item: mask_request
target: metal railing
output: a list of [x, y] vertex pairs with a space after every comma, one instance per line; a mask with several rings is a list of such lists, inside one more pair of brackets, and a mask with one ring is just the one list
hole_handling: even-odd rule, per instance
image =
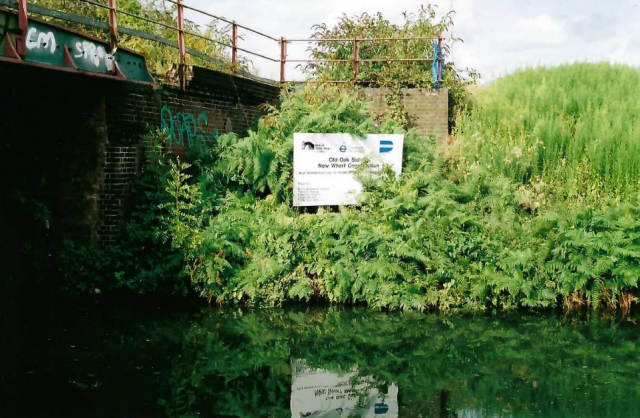
[[[296, 39], [287, 39], [286, 43], [300, 42], [315, 43], [332, 42], [353, 43], [353, 57], [349, 59], [286, 59], [286, 50], [282, 52], [281, 62], [300, 63], [352, 63], [353, 67], [353, 80], [323, 80], [323, 82], [336, 83], [358, 83], [358, 76], [360, 68], [360, 63], [391, 62], [429, 62], [438, 61], [439, 71], [438, 69], [437, 83], [441, 82], [442, 54], [438, 54], [433, 58], [422, 57], [406, 58], [396, 58], [386, 57], [365, 59], [360, 57], [360, 47], [362, 42], [395, 42], [418, 41], [437, 41], [438, 49], [440, 51], [442, 47], [442, 36], [436, 37], [419, 37], [397, 38], [355, 38], [351, 39], [339, 38], [318, 38]], [[281, 82], [284, 82], [284, 69], [281, 69]]]
[[[181, 0], [161, 0], [176, 5], [176, 26], [133, 13], [118, 9], [116, 0], [108, 0], [107, 5], [93, 0], [76, 0], [108, 11], [108, 24], [89, 18], [50, 9], [35, 5], [28, 6], [28, 0], [0, 0], [0, 4], [8, 5], [18, 10], [19, 15], [26, 14], [28, 10], [42, 15], [85, 25], [108, 31], [111, 51], [117, 49], [120, 33], [161, 43], [178, 50], [179, 62], [178, 71], [181, 87], [186, 87], [186, 54], [211, 62], [221, 63], [219, 60], [204, 53], [187, 47], [186, 36], [192, 36], [231, 49], [231, 67], [233, 72], [252, 77], [246, 72], [240, 70], [238, 62], [238, 51], [268, 60], [280, 64], [280, 83], [286, 83], [286, 63], [338, 63], [351, 64], [353, 68], [353, 80], [324, 80], [324, 82], [345, 83], [359, 83], [358, 76], [361, 63], [388, 62], [423, 62], [436, 60], [438, 65], [437, 84], [441, 81], [442, 53], [436, 54], [434, 58], [420, 57], [394, 58], [387, 57], [360, 59], [360, 45], [365, 42], [437, 41], [438, 51], [442, 50], [442, 37], [374, 38], [355, 38], [351, 39], [333, 38], [288, 39], [284, 37], [277, 38], [227, 19], [187, 5]], [[287, 45], [295, 42], [317, 43], [322, 42], [338, 42], [353, 43], [353, 57], [349, 59], [287, 59]], [[189, 10], [221, 22], [231, 25], [231, 44], [224, 42], [185, 28], [185, 10]], [[239, 28], [250, 32], [279, 44], [279, 58], [275, 58], [239, 47], [238, 43], [239, 37], [238, 32]], [[130, 28], [118, 27], [118, 15], [122, 15], [160, 26], [177, 32], [177, 42], [170, 40], [158, 35]]]
[[[186, 54], [192, 55], [198, 58], [203, 58], [202, 54], [198, 54], [186, 47], [186, 36], [193, 36], [231, 49], [231, 68], [234, 73], [238, 73], [238, 51], [275, 62], [281, 61], [254, 51], [247, 50], [238, 46], [238, 28], [241, 28], [273, 41], [278, 41], [277, 39], [261, 32], [227, 19], [187, 5], [181, 0], [162, 0], [176, 6], [176, 26], [169, 25], [146, 17], [124, 11], [117, 8], [117, 0], [108, 0], [108, 6], [91, 0], [76, 0], [109, 10], [109, 42], [112, 50], [118, 46], [118, 31], [117, 16], [120, 14], [177, 31], [177, 46], [179, 57], [179, 75], [180, 83], [183, 88], [186, 84]], [[185, 10], [190, 10], [208, 17], [231, 25], [231, 45], [203, 34], [185, 29], [185, 19], [184, 14]], [[25, 0], [17, 0], [20, 2]]]

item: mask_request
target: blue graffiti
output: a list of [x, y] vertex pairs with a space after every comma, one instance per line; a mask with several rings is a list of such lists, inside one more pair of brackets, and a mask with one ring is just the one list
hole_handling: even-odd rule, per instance
[[178, 146], [193, 146], [200, 143], [217, 139], [219, 135], [217, 127], [213, 133], [207, 131], [208, 125], [208, 117], [205, 111], [201, 112], [197, 117], [189, 113], [179, 112], [174, 115], [169, 107], [165, 105], [162, 109], [160, 114], [161, 122], [161, 129], [165, 131], [168, 135], [169, 146], [177, 145]]

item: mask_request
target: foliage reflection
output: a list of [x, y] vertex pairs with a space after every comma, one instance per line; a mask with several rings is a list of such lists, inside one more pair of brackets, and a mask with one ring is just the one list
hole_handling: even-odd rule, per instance
[[[638, 327], [632, 321], [592, 316], [557, 317], [550, 315], [444, 316], [413, 313], [378, 313], [356, 309], [349, 310], [331, 308], [300, 311], [290, 310], [250, 311], [204, 311], [201, 318], [193, 322], [183, 338], [181, 354], [162, 378], [169, 394], [160, 401], [170, 415], [183, 417], [200, 416], [292, 416], [292, 369], [303, 363], [306, 370], [316, 371], [316, 386], [328, 385], [329, 373], [352, 387], [343, 392], [367, 397], [374, 389], [392, 409], [386, 416], [392, 416], [394, 401], [400, 416], [423, 417], [635, 417], [640, 416], [640, 364]], [[301, 414], [297, 416], [367, 416], [361, 408], [342, 415]], [[335, 410], [336, 403], [324, 403]]]

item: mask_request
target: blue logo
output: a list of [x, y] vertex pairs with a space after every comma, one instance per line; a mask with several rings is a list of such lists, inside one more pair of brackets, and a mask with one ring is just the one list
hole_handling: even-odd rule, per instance
[[374, 414], [377, 415], [385, 414], [389, 411], [389, 407], [387, 404], [383, 403], [376, 403], [374, 407]]
[[339, 149], [342, 152], [346, 152], [347, 148], [344, 144], [340, 146]]
[[380, 140], [380, 153], [383, 153], [392, 151], [393, 147], [393, 142], [389, 140]]

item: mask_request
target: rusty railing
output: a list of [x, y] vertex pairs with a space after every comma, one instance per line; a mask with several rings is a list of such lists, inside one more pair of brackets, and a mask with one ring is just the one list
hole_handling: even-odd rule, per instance
[[[324, 42], [334, 42], [353, 43], [353, 59], [286, 59], [286, 47], [281, 53], [281, 67], [282, 69], [285, 61], [292, 63], [351, 63], [353, 67], [353, 80], [323, 80], [323, 82], [336, 83], [358, 83], [358, 76], [360, 68], [360, 63], [389, 62], [432, 62], [437, 59], [438, 69], [437, 83], [442, 82], [442, 54], [438, 53], [434, 58], [421, 57], [405, 58], [394, 58], [388, 57], [365, 59], [360, 58], [360, 47], [362, 42], [388, 42], [425, 41], [437, 41], [438, 51], [442, 51], [442, 44], [443, 38], [440, 36], [436, 37], [418, 37], [396, 38], [355, 38], [351, 39], [339, 38], [319, 38], [297, 39], [287, 39], [286, 43], [299, 42], [315, 43]], [[281, 82], [284, 82], [284, 70], [281, 69]]]
[[[288, 39], [284, 37], [277, 38], [227, 19], [187, 5], [183, 0], [162, 0], [176, 6], [176, 26], [118, 9], [116, 0], [108, 0], [107, 5], [93, 0], [74, 0], [97, 7], [108, 10], [108, 24], [85, 17], [49, 9], [39, 6], [28, 7], [28, 0], [0, 0], [0, 5], [8, 5], [18, 10], [19, 17], [26, 22], [28, 11], [54, 18], [108, 30], [109, 46], [113, 52], [117, 47], [120, 33], [162, 43], [178, 50], [180, 84], [184, 88], [186, 84], [186, 54], [211, 62], [220, 61], [201, 52], [187, 47], [186, 36], [193, 36], [231, 49], [231, 68], [234, 73], [239, 73], [238, 51], [280, 64], [280, 83], [286, 83], [286, 63], [341, 63], [353, 65], [353, 80], [328, 80], [324, 82], [347, 83], [359, 83], [358, 76], [361, 63], [380, 62], [421, 62], [437, 60], [438, 68], [437, 82], [441, 82], [442, 60], [442, 53], [438, 53], [434, 58], [419, 57], [393, 58], [387, 57], [364, 59], [360, 58], [360, 45], [365, 42], [403, 42], [421, 40], [437, 41], [438, 51], [442, 50], [442, 37], [376, 38], [360, 38], [346, 39], [342, 38], [326, 39]], [[349, 59], [287, 59], [287, 45], [296, 42], [318, 43], [328, 41], [353, 43], [353, 57]], [[184, 13], [186, 9], [215, 20], [231, 25], [231, 43], [226, 43], [197, 32], [186, 29]], [[238, 43], [239, 37], [238, 32], [239, 28], [250, 32], [279, 44], [279, 59], [240, 47]], [[118, 26], [118, 15], [123, 15], [173, 30], [177, 31], [177, 42], [146, 32]], [[247, 72], [241, 75], [252, 77]]]

